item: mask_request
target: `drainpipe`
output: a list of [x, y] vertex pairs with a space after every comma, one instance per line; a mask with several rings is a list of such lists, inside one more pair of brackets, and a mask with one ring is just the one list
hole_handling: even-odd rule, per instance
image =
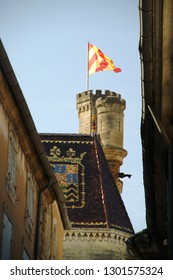
[[51, 178], [48, 184], [43, 187], [39, 190], [38, 197], [38, 207], [37, 212], [36, 229], [35, 243], [34, 250], [34, 259], [37, 260], [39, 255], [39, 251], [40, 237], [40, 221], [41, 213], [42, 199], [42, 195], [44, 191], [50, 187], [51, 187], [52, 183], [52, 178]]

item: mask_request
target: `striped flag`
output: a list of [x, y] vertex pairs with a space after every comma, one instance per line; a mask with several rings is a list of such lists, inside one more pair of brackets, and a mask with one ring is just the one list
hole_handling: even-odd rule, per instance
[[88, 44], [88, 74], [90, 75], [96, 72], [102, 71], [111, 70], [117, 73], [122, 71], [121, 70], [121, 69], [116, 67], [111, 59], [101, 52], [102, 51], [95, 46], [89, 43]]

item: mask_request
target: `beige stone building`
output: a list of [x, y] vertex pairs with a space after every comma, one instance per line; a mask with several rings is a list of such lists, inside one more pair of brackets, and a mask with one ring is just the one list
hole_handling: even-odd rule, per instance
[[0, 258], [17, 260], [24, 259], [62, 259], [63, 255], [63, 239], [64, 229], [69, 229], [69, 223], [65, 204], [64, 197], [49, 163], [43, 146], [41, 142], [27, 105], [6, 53], [1, 41], [0, 42], [0, 160], [0, 194]]
[[119, 178], [122, 174], [119, 170], [124, 158], [127, 154], [123, 147], [123, 128], [125, 102], [120, 95], [110, 91], [102, 92], [97, 90], [95, 94], [91, 91], [87, 91], [77, 95], [77, 108], [79, 119], [79, 134], [68, 134], [42, 133], [40, 136], [45, 147], [48, 158], [65, 196], [67, 209], [71, 225], [71, 230], [65, 230], [64, 241], [64, 259], [129, 259], [130, 257], [126, 248], [126, 240], [133, 235], [134, 231], [129, 218], [120, 194], [122, 190], [122, 183]]

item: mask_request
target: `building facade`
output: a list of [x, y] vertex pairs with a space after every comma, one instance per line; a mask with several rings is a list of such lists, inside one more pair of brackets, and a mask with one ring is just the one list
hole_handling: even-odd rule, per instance
[[3, 259], [62, 259], [63, 254], [63, 236], [64, 228], [68, 228], [69, 224], [63, 195], [47, 159], [47, 157], [24, 98], [2, 43], [0, 41], [0, 159], [0, 175], [1, 179], [0, 184], [0, 258]]

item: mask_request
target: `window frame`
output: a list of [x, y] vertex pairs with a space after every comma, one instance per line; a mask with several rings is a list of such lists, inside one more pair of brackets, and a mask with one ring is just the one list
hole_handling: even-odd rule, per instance
[[17, 143], [16, 138], [12, 130], [11, 132], [10, 130], [9, 135], [8, 152], [8, 163], [7, 174], [7, 178], [6, 189], [11, 200], [13, 204], [14, 205], [15, 205], [16, 199], [16, 188], [17, 190], [16, 181], [17, 161]]
[[25, 226], [26, 230], [31, 238], [32, 236], [34, 220], [34, 211], [35, 193], [35, 188], [34, 190], [35, 185], [34, 178], [33, 179], [33, 174], [29, 171], [27, 172], [26, 187], [26, 205], [25, 222]]
[[[11, 221], [6, 213], [4, 211], [3, 216], [3, 226], [2, 239], [1, 256], [1, 260], [10, 260], [11, 258], [11, 246], [13, 230], [13, 226]], [[10, 234], [9, 232], [10, 229]]]

